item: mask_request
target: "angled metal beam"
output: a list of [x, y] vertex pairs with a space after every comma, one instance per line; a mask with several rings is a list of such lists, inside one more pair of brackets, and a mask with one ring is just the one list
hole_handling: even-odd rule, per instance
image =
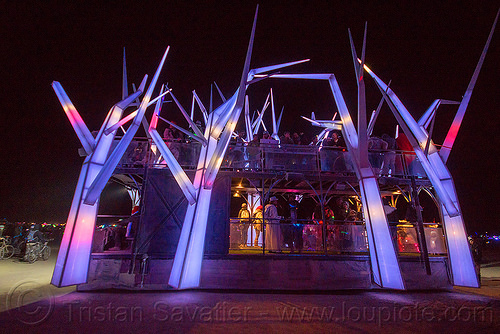
[[418, 123], [425, 131], [429, 126], [431, 121], [440, 105], [451, 104], [460, 104], [460, 102], [442, 99], [436, 99], [426, 111], [419, 120]]
[[159, 100], [156, 105], [150, 125], [148, 131], [160, 152], [166, 163], [171, 172], [190, 205], [194, 204], [196, 201], [195, 197], [196, 195], [196, 191], [192, 183], [162, 138], [157, 131], [157, 125], [162, 102], [163, 101]]
[[429, 131], [428, 135], [428, 139], [424, 150], [424, 155], [427, 156], [429, 151], [431, 140], [433, 133], [435, 121], [436, 116], [435, 118], [436, 113], [433, 113], [433, 115]]
[[[367, 133], [369, 137], [371, 136], [374, 128], [375, 123], [377, 119], [384, 101], [384, 98], [383, 95], [377, 107], [377, 109], [373, 112], [367, 128]], [[390, 87], [391, 81], [389, 81], [388, 86], [389, 87]]]
[[207, 145], [207, 143], [206, 139], [194, 122], [189, 116], [172, 92], [170, 92], [170, 94], [184, 117], [197, 136], [199, 136], [203, 141], [203, 146]]

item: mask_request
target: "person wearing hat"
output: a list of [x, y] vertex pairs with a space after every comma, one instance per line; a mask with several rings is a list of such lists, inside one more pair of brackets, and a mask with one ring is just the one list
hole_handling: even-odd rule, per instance
[[255, 209], [254, 215], [253, 213], [254, 223], [255, 235], [254, 246], [258, 247], [259, 246], [258, 242], [260, 234], [263, 229], [263, 207], [264, 206], [260, 205]]
[[269, 201], [265, 208], [264, 215], [266, 223], [266, 233], [265, 237], [266, 243], [266, 248], [271, 252], [281, 252], [281, 239], [282, 241], [280, 223], [281, 218], [278, 214], [277, 207], [278, 200], [276, 196], [272, 196]]
[[248, 234], [248, 230], [250, 223], [250, 212], [247, 207], [247, 203], [242, 203], [241, 208], [238, 214], [239, 221], [240, 239], [239, 246], [241, 247], [246, 247], [247, 243]]

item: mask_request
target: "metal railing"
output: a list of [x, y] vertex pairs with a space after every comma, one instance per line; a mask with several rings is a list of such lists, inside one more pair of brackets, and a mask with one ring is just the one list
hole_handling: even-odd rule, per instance
[[362, 221], [355, 221], [351, 222], [339, 221], [324, 222], [313, 220], [298, 219], [293, 222], [286, 220], [263, 220], [253, 218], [244, 220], [231, 217], [230, 222], [229, 248], [231, 253], [235, 254], [240, 253], [292, 253], [297, 252], [307, 254], [316, 254], [365, 253], [368, 249], [365, 225]]
[[[262, 171], [274, 171], [278, 170], [300, 172], [328, 172], [348, 174], [355, 174], [351, 154], [346, 148], [304, 145], [269, 145], [262, 147], [230, 144], [228, 148], [220, 169], [229, 170]], [[393, 150], [369, 150], [369, 160], [376, 175], [405, 177], [414, 176], [425, 178], [425, 173], [419, 161], [413, 152]], [[118, 168], [138, 168], [146, 166], [157, 168], [168, 168], [155, 145], [145, 139], [136, 139], [132, 142], [119, 163]], [[181, 166], [187, 170], [196, 168], [201, 147], [200, 142], [168, 141], [167, 145]]]
[[[252, 218], [248, 219], [230, 218], [229, 250], [231, 254], [281, 253], [285, 254], [297, 252], [305, 254], [329, 255], [338, 254], [364, 254], [368, 252], [368, 241], [364, 221], [338, 221], [332, 220], [324, 222], [320, 221], [299, 219], [293, 222], [282, 220], [271, 221]], [[415, 226], [405, 224], [401, 226], [391, 226], [390, 228], [395, 249], [401, 255], [410, 254], [420, 254], [420, 247], [418, 243], [417, 231]], [[428, 253], [435, 255], [442, 255], [447, 253], [443, 229], [432, 224], [425, 224], [424, 229]]]

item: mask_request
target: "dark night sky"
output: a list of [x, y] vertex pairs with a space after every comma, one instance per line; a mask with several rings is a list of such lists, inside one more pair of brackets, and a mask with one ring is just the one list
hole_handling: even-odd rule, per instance
[[[4, 4], [0, 14], [0, 44], [2, 139], [0, 216], [12, 221], [37, 221], [62, 222], [66, 219], [82, 161], [76, 152], [80, 145], [50, 85], [53, 80], [60, 81], [90, 129], [97, 129], [111, 106], [121, 98], [121, 68], [122, 48], [126, 46], [129, 82], [139, 83], [144, 74], [152, 75], [166, 46], [172, 46], [159, 81], [168, 83], [185, 107], [190, 108], [191, 91], [195, 89], [208, 106], [210, 83], [216, 81], [227, 96], [233, 93], [239, 83], [256, 1], [238, 1], [174, 4], [169, 1], [158, 3], [137, 1], [132, 5], [122, 1], [86, 2], [75, 4], [54, 1], [24, 2], [9, 1]], [[312, 60], [287, 71], [335, 74], [354, 117], [356, 108], [356, 88], [347, 32], [350, 27], [359, 50], [361, 45], [364, 22], [368, 20], [367, 64], [385, 81], [393, 80], [391, 86], [414, 116], [419, 117], [435, 98], [461, 100], [483, 47], [498, 8], [494, 1], [475, 1], [465, 5], [455, 1], [416, 2], [410, 6], [407, 1], [329, 4], [325, 1], [263, 1], [260, 7], [252, 63], [252, 68], [306, 58]], [[499, 27], [493, 39], [448, 165], [454, 178], [468, 230], [500, 230], [500, 223], [497, 217], [499, 179], [498, 174], [498, 129], [499, 95], [498, 85], [500, 52]], [[278, 108], [286, 106], [282, 128], [316, 133], [320, 131], [298, 117], [315, 111], [319, 118], [330, 118], [336, 110], [327, 83], [268, 80], [249, 87], [252, 109], [261, 108], [269, 88], [273, 87]], [[441, 143], [457, 108], [447, 107], [438, 110], [434, 140]], [[394, 133], [395, 122], [385, 105], [374, 134]], [[380, 96], [371, 80], [367, 78], [367, 96], [368, 112], [376, 108]], [[180, 119], [178, 110], [169, 106], [162, 116]]]

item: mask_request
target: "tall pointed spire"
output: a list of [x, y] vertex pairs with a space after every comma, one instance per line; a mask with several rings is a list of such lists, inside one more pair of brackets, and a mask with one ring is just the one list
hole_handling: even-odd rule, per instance
[[482, 53], [476, 66], [475, 70], [464, 95], [457, 112], [440, 151], [440, 155], [444, 162], [446, 163], [452, 148], [460, 127], [463, 119], [475, 85], [491, 41], [498, 19], [500, 12], [500, 8], [497, 13], [489, 35], [484, 47]]
[[122, 100], [124, 100], [128, 95], [128, 89], [127, 74], [126, 59], [126, 55], [125, 46], [123, 49], [123, 62], [122, 89]]

